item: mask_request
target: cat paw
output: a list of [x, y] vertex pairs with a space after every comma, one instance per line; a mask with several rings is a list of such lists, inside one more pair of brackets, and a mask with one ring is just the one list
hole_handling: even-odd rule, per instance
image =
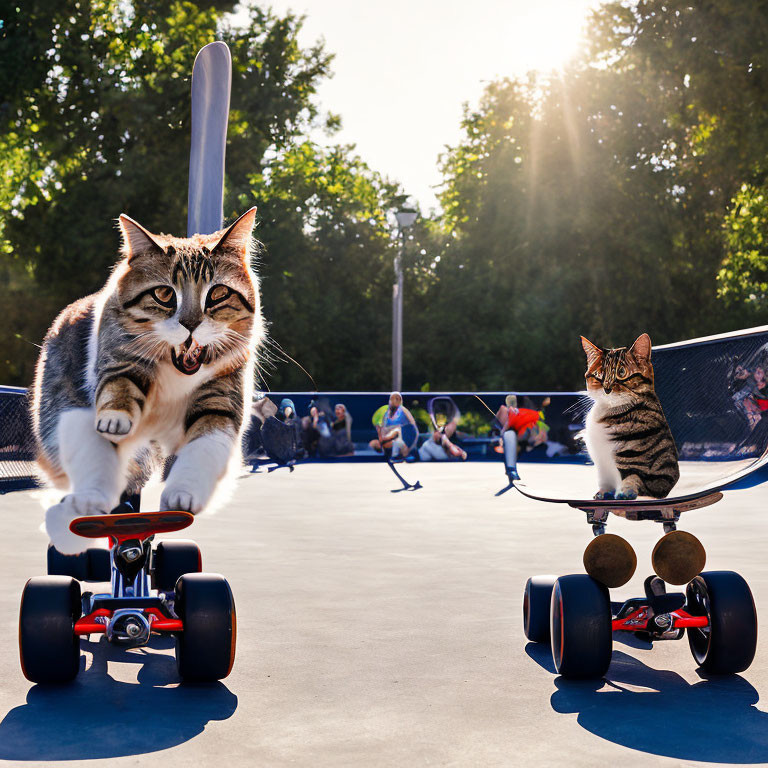
[[95, 425], [96, 431], [112, 442], [118, 442], [129, 435], [133, 426], [133, 422], [129, 414], [126, 411], [106, 409], [97, 413]]
[[615, 498], [618, 500], [634, 500], [637, 498], [638, 494], [636, 490], [632, 488], [628, 488], [618, 492]]
[[90, 540], [72, 533], [69, 528], [70, 522], [79, 517], [106, 513], [109, 508], [108, 500], [102, 495], [97, 493], [81, 493], [69, 495], [63, 498], [61, 502], [49, 508], [46, 513], [45, 526], [47, 532], [54, 547], [64, 555], [78, 554], [86, 550], [92, 542]]
[[201, 511], [204, 505], [200, 498], [190, 491], [180, 488], [166, 487], [161, 496], [160, 509], [164, 511], [168, 510], [175, 511], [186, 511], [195, 514]]
[[612, 491], [607, 490], [605, 491], [599, 491], [592, 497], [596, 500], [613, 500], [615, 497]]

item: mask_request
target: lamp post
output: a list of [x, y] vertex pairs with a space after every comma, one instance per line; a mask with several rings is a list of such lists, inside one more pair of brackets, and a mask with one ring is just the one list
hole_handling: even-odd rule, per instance
[[402, 262], [406, 240], [406, 230], [413, 225], [417, 217], [417, 212], [410, 210], [400, 210], [395, 213], [398, 226], [399, 241], [398, 250], [394, 261], [395, 279], [393, 288], [392, 325], [392, 389], [400, 392], [402, 384], [402, 357], [403, 273]]

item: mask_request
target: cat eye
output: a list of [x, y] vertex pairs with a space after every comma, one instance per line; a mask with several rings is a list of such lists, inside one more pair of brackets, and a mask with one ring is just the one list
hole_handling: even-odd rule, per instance
[[627, 374], [627, 370], [624, 366], [620, 366], [617, 371], [617, 374], [619, 378], [625, 378]]
[[233, 293], [231, 289], [223, 285], [215, 285], [209, 292], [207, 297], [206, 304], [209, 306], [222, 302]]
[[157, 286], [150, 291], [151, 296], [160, 304], [170, 308], [175, 306], [176, 302], [176, 295], [174, 290], [169, 286]]

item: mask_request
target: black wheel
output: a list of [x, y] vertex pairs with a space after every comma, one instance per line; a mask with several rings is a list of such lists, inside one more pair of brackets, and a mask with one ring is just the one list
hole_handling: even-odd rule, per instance
[[552, 592], [557, 577], [548, 575], [529, 577], [525, 587], [523, 603], [523, 611], [524, 631], [527, 638], [532, 641], [540, 643], [550, 641], [550, 608]]
[[691, 581], [686, 590], [687, 601], [686, 610], [693, 616], [707, 616], [710, 625], [706, 628], [688, 628], [687, 633], [692, 656], [702, 668], [710, 672], [720, 674], [731, 674], [745, 671], [752, 662], [755, 654], [757, 641], [757, 616], [752, 593], [747, 583], [739, 574], [729, 571], [714, 571], [702, 573]]
[[608, 589], [590, 576], [583, 574], [562, 576], [556, 580], [551, 596], [551, 621], [550, 630], [552, 654], [556, 671], [565, 678], [599, 678], [605, 675], [610, 664], [612, 651], [612, 615]]
[[155, 550], [153, 571], [154, 587], [160, 591], [169, 592], [173, 591], [180, 576], [189, 573], [199, 573], [201, 569], [201, 553], [195, 542], [188, 540], [173, 540], [160, 542]]
[[110, 550], [99, 548], [89, 548], [87, 551], [89, 568], [87, 580], [97, 582], [107, 582], [111, 580], [112, 573], [111, 558]]
[[213, 681], [225, 678], [230, 672], [234, 661], [236, 640], [236, 617], [234, 601], [228, 582], [220, 575], [207, 573], [194, 573], [181, 576], [176, 585], [175, 611], [183, 623], [183, 630], [176, 635], [176, 657], [179, 674], [184, 680]]
[[55, 575], [68, 576], [83, 581], [88, 579], [89, 571], [89, 557], [87, 551], [76, 555], [66, 555], [58, 551], [53, 545], [49, 545], [47, 551], [47, 571], [48, 575]]
[[75, 579], [65, 576], [46, 576], [33, 578], [28, 581], [22, 594], [19, 624], [19, 641], [21, 666], [25, 677], [32, 682], [48, 684], [70, 682], [78, 674], [80, 650], [79, 639], [74, 633], [74, 625], [81, 614], [81, 596], [80, 585]]
[[47, 574], [69, 576], [80, 581], [111, 581], [111, 563], [109, 550], [94, 547], [76, 555], [64, 555], [50, 544], [47, 551]]

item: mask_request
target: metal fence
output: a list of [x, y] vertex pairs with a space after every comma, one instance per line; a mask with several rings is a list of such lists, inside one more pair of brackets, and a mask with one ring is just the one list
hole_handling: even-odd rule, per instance
[[33, 437], [27, 390], [22, 388], [0, 386], [0, 493], [35, 488], [39, 483], [36, 472], [35, 455], [35, 442]]

